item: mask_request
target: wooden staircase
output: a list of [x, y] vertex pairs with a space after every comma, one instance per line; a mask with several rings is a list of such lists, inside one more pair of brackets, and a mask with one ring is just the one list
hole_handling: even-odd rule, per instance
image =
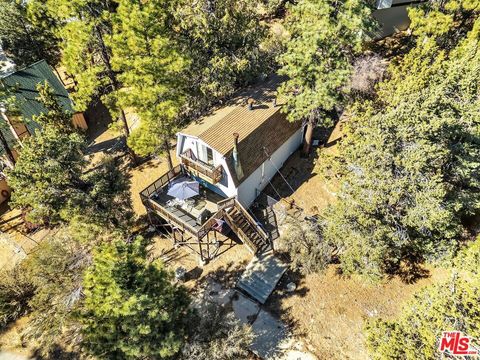
[[254, 254], [261, 254], [272, 249], [270, 239], [268, 235], [253, 218], [243, 206], [234, 198], [230, 198], [228, 202], [226, 200], [223, 204], [219, 204], [219, 208], [223, 211], [223, 217], [232, 230], [247, 246]]

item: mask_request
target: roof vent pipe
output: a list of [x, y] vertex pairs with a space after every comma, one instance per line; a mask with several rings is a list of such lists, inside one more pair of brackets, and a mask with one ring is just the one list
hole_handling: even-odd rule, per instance
[[234, 140], [234, 146], [232, 155], [233, 157], [233, 163], [234, 167], [237, 177], [240, 181], [244, 176], [243, 170], [241, 164], [239, 157], [238, 148], [238, 142], [239, 136], [238, 132], [233, 134]]
[[255, 100], [252, 98], [248, 98], [247, 102], [248, 108], [249, 110], [253, 110]]

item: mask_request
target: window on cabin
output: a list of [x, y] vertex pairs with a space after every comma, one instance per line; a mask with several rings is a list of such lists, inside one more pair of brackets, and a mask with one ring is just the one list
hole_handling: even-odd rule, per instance
[[212, 149], [207, 146], [203, 144], [199, 144], [198, 149], [198, 156], [199, 160], [207, 164], [212, 165], [213, 165], [213, 153]]

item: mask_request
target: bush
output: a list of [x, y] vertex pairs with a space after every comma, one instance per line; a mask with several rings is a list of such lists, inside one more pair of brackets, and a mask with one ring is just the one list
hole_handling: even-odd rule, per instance
[[458, 269], [455, 269], [451, 280], [428, 286], [415, 295], [413, 299], [404, 306], [403, 311], [397, 319], [391, 320], [376, 319], [368, 322], [366, 326], [367, 345], [374, 359], [438, 359], [443, 358], [438, 351], [439, 341], [443, 331], [457, 330], [474, 339], [480, 338], [480, 280], [477, 275], [480, 267], [480, 238], [474, 245], [462, 252], [458, 262]]
[[194, 326], [188, 342], [184, 346], [180, 357], [185, 360], [231, 360], [244, 359], [248, 358], [248, 349], [253, 339], [253, 335], [249, 326], [243, 325], [235, 318], [234, 314], [223, 307], [212, 303], [203, 306], [200, 315], [194, 317]]
[[11, 270], [0, 272], [0, 330], [5, 328], [11, 322], [26, 314], [30, 309], [29, 303], [35, 292], [35, 287], [26, 274], [21, 264]]
[[324, 224], [315, 220], [302, 220], [292, 217], [287, 217], [285, 224], [285, 228], [280, 240], [280, 249], [288, 252], [292, 262], [291, 266], [294, 270], [298, 270], [304, 274], [307, 274], [324, 270], [331, 260], [333, 249], [331, 245], [324, 240], [323, 235], [323, 228]]

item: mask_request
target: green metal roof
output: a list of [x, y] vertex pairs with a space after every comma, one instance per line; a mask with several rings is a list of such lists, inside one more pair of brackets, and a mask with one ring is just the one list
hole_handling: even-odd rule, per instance
[[16, 99], [16, 106], [20, 111], [28, 129], [31, 133], [40, 126], [32, 120], [32, 116], [40, 114], [46, 110], [37, 99], [38, 96], [37, 85], [47, 81], [52, 88], [58, 101], [66, 111], [74, 112], [73, 104], [69, 97], [68, 93], [60, 81], [45, 60], [41, 60], [33, 64], [19, 70], [0, 79], [5, 86], [13, 88]]

